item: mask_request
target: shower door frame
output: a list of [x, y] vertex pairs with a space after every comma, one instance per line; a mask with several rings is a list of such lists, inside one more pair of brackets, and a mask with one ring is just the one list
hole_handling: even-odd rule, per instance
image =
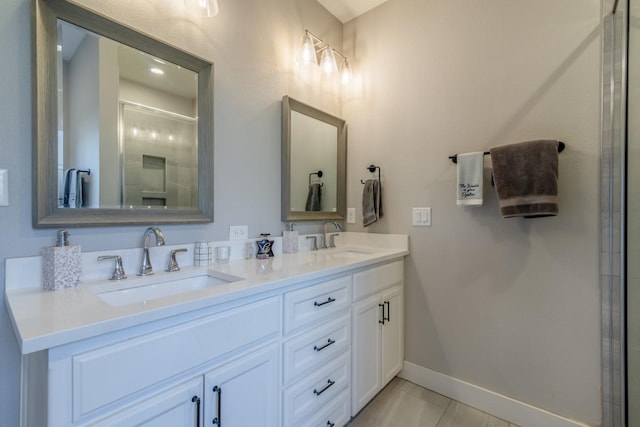
[[627, 126], [628, 73], [627, 66], [629, 35], [629, 0], [620, 1], [616, 0], [611, 10], [603, 10], [607, 5], [603, 1], [602, 41], [602, 106], [601, 189], [601, 275], [602, 335], [602, 427], [623, 427], [627, 426], [626, 292], [627, 217], [626, 213], [627, 199]]

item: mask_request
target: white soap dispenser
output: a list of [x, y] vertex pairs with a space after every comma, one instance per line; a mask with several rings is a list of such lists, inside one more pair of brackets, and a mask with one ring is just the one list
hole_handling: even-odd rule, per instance
[[57, 246], [45, 247], [43, 251], [43, 287], [47, 290], [54, 290], [62, 288], [74, 287], [78, 285], [80, 281], [81, 261], [81, 250], [79, 245], [71, 246], [68, 239], [70, 233], [66, 230], [59, 230], [56, 245]]
[[289, 254], [298, 252], [298, 231], [294, 230], [294, 223], [288, 223], [288, 230], [283, 230], [283, 253]]

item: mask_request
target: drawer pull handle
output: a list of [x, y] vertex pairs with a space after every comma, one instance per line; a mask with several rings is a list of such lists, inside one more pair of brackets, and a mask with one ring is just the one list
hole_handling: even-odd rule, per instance
[[217, 394], [217, 417], [216, 417], [212, 420], [212, 424], [221, 427], [221, 387], [217, 386], [214, 386], [212, 390], [213, 392]]
[[320, 396], [323, 393], [333, 385], [335, 384], [335, 381], [333, 381], [330, 379], [328, 379], [327, 384], [319, 390], [315, 389], [313, 391], [316, 396]]
[[382, 310], [382, 320], [379, 320], [379, 323], [383, 325], [385, 324], [385, 309], [384, 304], [378, 304], [379, 306]]
[[388, 321], [390, 321], [390, 303], [389, 301], [385, 301], [384, 304], [386, 305], [387, 309], [387, 316], [385, 320]]
[[326, 301], [319, 303], [316, 301], [314, 301], [314, 306], [319, 307], [336, 301], [336, 299], [329, 297]]
[[335, 425], [335, 423], [330, 422], [332, 421], [327, 421], [327, 426], [330, 427], [334, 427]]
[[319, 352], [331, 345], [335, 343], [336, 341], [329, 338], [326, 344], [323, 345], [319, 347], [318, 346], [314, 346], [314, 350], [318, 352]]
[[191, 400], [194, 403], [196, 403], [196, 427], [200, 427], [200, 409], [201, 399], [197, 396], [193, 396]]

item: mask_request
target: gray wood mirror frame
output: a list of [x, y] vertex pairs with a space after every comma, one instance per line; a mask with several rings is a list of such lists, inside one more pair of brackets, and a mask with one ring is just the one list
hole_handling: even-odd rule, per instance
[[283, 221], [301, 221], [344, 220], [346, 215], [346, 173], [347, 127], [344, 120], [284, 95], [282, 102], [282, 200], [281, 216]]
[[[204, 223], [213, 221], [213, 64], [175, 47], [171, 46], [90, 10], [64, 0], [33, 0], [32, 16], [34, 61], [33, 66], [33, 205], [33, 224], [34, 228], [57, 227], [69, 227], [177, 223]], [[58, 20], [64, 21], [114, 41], [195, 72], [197, 76], [197, 190], [197, 199], [192, 206], [181, 208], [166, 207], [158, 208], [137, 207], [79, 208], [72, 209], [60, 207], [58, 188], [59, 174], [58, 155], [57, 36]]]

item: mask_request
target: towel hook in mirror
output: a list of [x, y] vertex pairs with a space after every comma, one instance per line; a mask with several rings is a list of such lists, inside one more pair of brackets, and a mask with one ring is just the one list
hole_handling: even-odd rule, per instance
[[[322, 178], [323, 177], [323, 173], [322, 170], [318, 170], [317, 172], [313, 172], [309, 174], [309, 187], [311, 184], [311, 176], [313, 175], [317, 175], [318, 178]], [[325, 183], [320, 183], [320, 187], [322, 187], [324, 184]]]
[[[365, 168], [371, 173], [375, 173], [376, 169], [378, 172], [378, 180], [380, 183], [380, 176], [381, 168], [372, 164]], [[361, 178], [361, 184], [365, 184], [365, 180], [364, 182]]]

